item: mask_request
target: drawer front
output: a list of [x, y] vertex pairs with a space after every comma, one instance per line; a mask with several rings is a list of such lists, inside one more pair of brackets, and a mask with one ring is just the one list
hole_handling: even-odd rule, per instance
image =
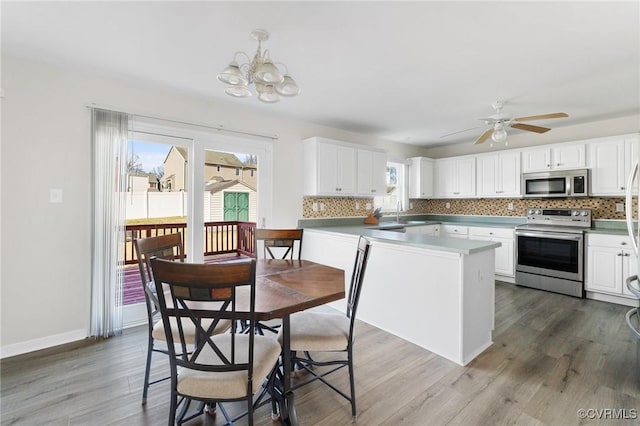
[[469, 227], [469, 238], [473, 240], [473, 237], [498, 238], [512, 239], [514, 236], [514, 229], [510, 228], [502, 228], [480, 227]]
[[464, 226], [452, 225], [442, 225], [441, 228], [441, 234], [450, 234], [463, 236], [467, 236], [468, 234], [468, 227]]
[[629, 236], [622, 235], [602, 234], [595, 234], [587, 233], [587, 241], [588, 245], [608, 247], [624, 249], [632, 249], [632, 244], [631, 240]]

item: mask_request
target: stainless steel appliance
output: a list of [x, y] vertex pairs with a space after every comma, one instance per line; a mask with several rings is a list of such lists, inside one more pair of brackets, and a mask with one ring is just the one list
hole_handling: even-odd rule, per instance
[[532, 173], [522, 173], [522, 180], [523, 196], [527, 198], [573, 197], [588, 197], [590, 186], [588, 169], [576, 169], [572, 170], [553, 171]]
[[527, 224], [516, 227], [516, 284], [578, 297], [584, 297], [584, 230], [591, 227], [591, 211], [587, 209], [541, 209], [528, 209], [527, 216]]

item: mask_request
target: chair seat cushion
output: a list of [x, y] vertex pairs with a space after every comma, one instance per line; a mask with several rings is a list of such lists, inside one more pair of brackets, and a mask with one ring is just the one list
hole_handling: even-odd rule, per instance
[[[186, 339], [186, 343], [193, 344], [195, 337], [195, 325], [190, 321], [183, 321], [183, 331]], [[152, 335], [153, 339], [161, 341], [166, 341], [166, 338], [162, 320], [156, 322], [153, 328]], [[220, 320], [218, 324], [215, 328], [213, 334], [222, 334], [231, 328], [231, 321], [227, 320]], [[172, 327], [174, 342], [178, 343], [180, 338], [176, 318], [170, 318], [170, 323]], [[202, 323], [205, 330], [210, 326], [213, 320], [209, 319], [203, 319]]]
[[[247, 395], [247, 371], [227, 372], [207, 372], [182, 368], [178, 373], [178, 380], [177, 389], [179, 394], [206, 399], [228, 399], [241, 398]], [[281, 352], [280, 344], [274, 338], [256, 335], [254, 343], [253, 393], [260, 389], [263, 382], [275, 365]], [[236, 363], [247, 363], [249, 336], [244, 334], [240, 335], [236, 334]], [[218, 355], [207, 345], [198, 358], [198, 362], [211, 365], [222, 365]], [[225, 356], [230, 357], [231, 341], [231, 334], [212, 336], [212, 339]]]
[[[347, 349], [350, 323], [348, 318], [342, 315], [321, 313], [308, 311], [303, 311], [291, 315], [290, 320], [290, 340], [291, 350], [296, 351], [341, 351]], [[282, 340], [282, 331], [280, 331], [278, 338], [281, 343]]]

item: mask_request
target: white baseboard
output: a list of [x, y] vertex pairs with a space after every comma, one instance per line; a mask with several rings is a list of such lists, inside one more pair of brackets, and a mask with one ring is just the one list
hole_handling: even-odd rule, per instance
[[618, 304], [633, 307], [638, 307], [639, 303], [638, 299], [612, 295], [588, 291], [586, 293], [586, 298]]
[[17, 343], [0, 347], [0, 359], [35, 351], [45, 349], [51, 347], [82, 340], [88, 337], [88, 331], [84, 329], [80, 329], [59, 334]]

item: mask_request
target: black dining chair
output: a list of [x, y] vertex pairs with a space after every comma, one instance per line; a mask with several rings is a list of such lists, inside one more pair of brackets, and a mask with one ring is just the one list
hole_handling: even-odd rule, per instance
[[[296, 367], [309, 373], [310, 377], [298, 383], [292, 385], [292, 390], [313, 382], [319, 380], [328, 386], [350, 402], [352, 411], [352, 418], [356, 420], [356, 401], [353, 362], [354, 330], [356, 315], [366, 268], [370, 252], [371, 244], [367, 239], [361, 236], [358, 241], [356, 256], [348, 295], [346, 315], [307, 311], [295, 313], [290, 317], [290, 326], [291, 368]], [[345, 367], [349, 370], [350, 394], [347, 394], [325, 379], [329, 375]], [[321, 361], [313, 359], [310, 353], [333, 353], [335, 358]], [[282, 341], [282, 331], [277, 338]], [[317, 372], [315, 367], [320, 367]]]
[[[302, 246], [303, 229], [276, 229], [256, 228], [255, 233], [256, 241], [261, 241], [263, 245], [263, 254], [265, 259], [300, 259]], [[254, 332], [263, 335], [265, 331], [276, 333], [281, 326], [277, 321], [270, 321], [269, 323], [261, 322], [257, 323]], [[247, 325], [243, 325], [243, 330], [248, 331]]]
[[[255, 323], [255, 285], [256, 259], [223, 263], [199, 264], [170, 262], [152, 257], [151, 264], [168, 346], [171, 376], [171, 394], [169, 424], [181, 424], [202, 414], [205, 406], [217, 406], [229, 425], [247, 414], [249, 426], [253, 424], [253, 412], [255, 408], [270, 400], [266, 397], [271, 389], [281, 348], [276, 339], [253, 334], [237, 334], [234, 326], [229, 333], [212, 335], [212, 331], [220, 322], [247, 320], [252, 327]], [[247, 404], [246, 411], [232, 418], [221, 403], [244, 400]], [[197, 338], [193, 348], [187, 348], [184, 329], [195, 327]], [[200, 407], [195, 414], [186, 416], [192, 401], [200, 401]], [[177, 325], [178, 339], [175, 338], [173, 322]], [[174, 345], [181, 347], [179, 352], [175, 351]], [[166, 285], [168, 291], [162, 291]]]
[[[184, 263], [185, 257], [182, 241], [182, 235], [178, 232], [159, 236], [136, 239], [134, 245], [136, 252], [141, 281], [144, 292], [147, 313], [148, 335], [147, 354], [143, 390], [142, 405], [146, 404], [149, 386], [169, 379], [169, 377], [164, 377], [150, 382], [150, 371], [153, 352], [167, 354], [165, 333], [159, 309], [159, 303], [149, 260], [153, 257]], [[195, 340], [195, 327], [189, 327], [183, 330], [184, 337], [189, 344], [193, 344]], [[231, 326], [231, 321], [221, 321], [212, 333], [225, 333]], [[177, 330], [175, 322], [173, 322], [174, 334], [174, 339], [177, 340]], [[155, 342], [163, 342], [159, 345]]]

